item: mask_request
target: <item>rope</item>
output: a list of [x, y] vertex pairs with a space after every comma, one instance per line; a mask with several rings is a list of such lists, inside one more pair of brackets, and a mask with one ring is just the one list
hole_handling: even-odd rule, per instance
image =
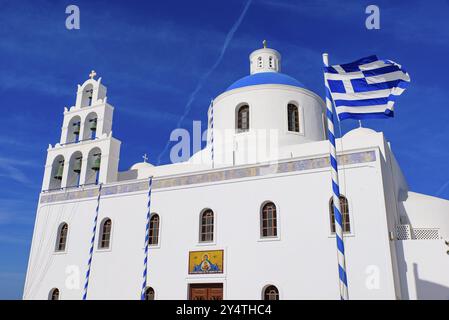
[[87, 300], [87, 296], [89, 280], [91, 270], [91, 266], [93, 255], [94, 246], [96, 233], [98, 217], [100, 201], [101, 196], [102, 184], [100, 184], [98, 193], [97, 202], [96, 212], [94, 220], [94, 224], [92, 232], [91, 244], [89, 254], [88, 264], [88, 268], [86, 274], [84, 289], [83, 300]]
[[[339, 282], [340, 296], [343, 301], [349, 299], [348, 292], [347, 278], [344, 246], [343, 237], [343, 218], [341, 212], [338, 173], [338, 168], [336, 150], [334, 130], [334, 121], [331, 97], [329, 89], [326, 82], [326, 73], [324, 73], [325, 80], [326, 94], [327, 119], [328, 129], [328, 135], [330, 150], [330, 157], [332, 181], [334, 215], [337, 250], [338, 267], [339, 275]], [[323, 58], [324, 67], [328, 66], [328, 55], [324, 53]]]
[[147, 284], [147, 275], [148, 257], [149, 235], [150, 224], [151, 212], [151, 201], [152, 181], [153, 177], [150, 177], [149, 180], [148, 198], [147, 209], [147, 215], [146, 224], [145, 239], [144, 260], [144, 268], [142, 276], [143, 278], [141, 293], [141, 300], [145, 300], [145, 291]]

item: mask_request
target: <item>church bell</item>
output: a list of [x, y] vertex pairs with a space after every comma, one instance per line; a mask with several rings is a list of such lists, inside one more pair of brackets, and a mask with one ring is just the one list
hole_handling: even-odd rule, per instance
[[80, 122], [77, 122], [73, 124], [74, 128], [73, 132], [75, 135], [79, 135], [80, 131]]
[[90, 130], [92, 131], [96, 131], [97, 127], [97, 118], [93, 119], [91, 119], [90, 122]]
[[59, 166], [55, 175], [54, 178], [58, 180], [62, 180], [64, 165], [64, 161], [60, 161], [59, 164]]
[[78, 158], [76, 158], [75, 161], [73, 171], [77, 173], [80, 173], [81, 171], [82, 158], [80, 157]]
[[100, 170], [101, 158], [101, 153], [96, 153], [98, 154], [94, 154], [94, 159], [91, 169], [95, 171], [99, 171]]

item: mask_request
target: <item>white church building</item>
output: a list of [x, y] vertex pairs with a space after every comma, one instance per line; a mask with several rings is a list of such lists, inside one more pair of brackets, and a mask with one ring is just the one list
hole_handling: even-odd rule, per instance
[[[155, 166], [146, 161], [134, 164], [128, 171], [118, 172], [121, 142], [113, 136], [113, 107], [109, 102], [106, 88], [93, 71], [88, 80], [78, 87], [75, 104], [64, 110], [60, 141], [48, 147], [42, 189], [39, 198], [23, 299], [83, 299], [86, 273], [90, 271], [86, 299], [141, 299], [144, 265], [150, 176], [152, 181], [145, 299], [237, 299], [340, 299], [339, 280], [331, 198], [332, 194], [329, 152], [324, 115], [326, 108], [320, 96], [304, 87], [300, 82], [281, 72], [281, 56], [278, 51], [265, 47], [250, 53], [250, 74], [235, 82], [216, 98], [208, 111], [207, 146], [184, 162]], [[337, 142], [349, 299], [449, 299], [449, 201], [410, 191], [388, 141], [383, 133], [360, 127], [347, 133]]]

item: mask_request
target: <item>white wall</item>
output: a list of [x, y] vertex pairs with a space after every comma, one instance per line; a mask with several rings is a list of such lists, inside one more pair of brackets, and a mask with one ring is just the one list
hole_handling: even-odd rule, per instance
[[[214, 100], [214, 155], [216, 167], [222, 167], [234, 164], [244, 164], [253, 163], [280, 158], [282, 148], [289, 146], [293, 149], [294, 147], [308, 142], [325, 140], [325, 129], [323, 121], [324, 103], [317, 95], [307, 90], [290, 86], [269, 84], [246, 87], [223, 93]], [[248, 132], [237, 133], [236, 128], [236, 109], [243, 104], [248, 104], [250, 114], [249, 118], [250, 128]], [[287, 107], [289, 103], [297, 104], [299, 111], [300, 132], [289, 132]]]
[[402, 288], [404, 299], [436, 299], [449, 300], [449, 260], [447, 252], [449, 248], [442, 239], [440, 240], [412, 240], [398, 241], [396, 244], [400, 265]]
[[[150, 249], [149, 268], [149, 284], [155, 288], [157, 299], [187, 299], [187, 284], [198, 282], [224, 282], [224, 299], [260, 299], [262, 288], [269, 283], [279, 287], [281, 299], [339, 299], [335, 238], [330, 234], [328, 202], [331, 195], [329, 171], [325, 168], [305, 171], [203, 185], [154, 190], [152, 200], [152, 210], [161, 216], [160, 248]], [[349, 200], [353, 233], [346, 238], [348, 278], [350, 296], [354, 299], [395, 299], [389, 247], [388, 232], [385, 221], [385, 206], [380, 185], [379, 161], [348, 166], [342, 177], [342, 192]], [[46, 299], [51, 288], [60, 287], [61, 299], [81, 299], [96, 201], [91, 198], [73, 203], [44, 205], [39, 207], [24, 297], [28, 299]], [[113, 226], [111, 251], [94, 252], [89, 292], [89, 299], [138, 299], [142, 280], [143, 246], [147, 198], [146, 191], [134, 194], [103, 196], [100, 207], [99, 222], [106, 216], [112, 218]], [[192, 276], [187, 274], [188, 251], [224, 248], [225, 271], [223, 275]], [[259, 207], [267, 199], [277, 204], [279, 216], [279, 240], [261, 241], [259, 235]], [[206, 246], [198, 243], [199, 212], [206, 207], [213, 209], [216, 215], [216, 243]], [[61, 221], [69, 222], [68, 248], [65, 254], [53, 253], [56, 229]], [[69, 290], [65, 284], [66, 278], [65, 269], [69, 264], [80, 267], [80, 290]], [[368, 267], [375, 265], [379, 273], [379, 288], [371, 291], [366, 285]]]

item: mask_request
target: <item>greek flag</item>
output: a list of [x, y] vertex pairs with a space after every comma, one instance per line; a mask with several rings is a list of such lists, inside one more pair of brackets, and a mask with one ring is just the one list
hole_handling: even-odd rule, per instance
[[331, 96], [334, 103], [335, 109], [340, 120], [349, 119], [386, 118], [393, 117], [394, 113], [394, 104], [398, 96], [402, 94], [410, 81], [409, 74], [398, 64], [390, 60], [379, 59], [376, 55], [363, 58], [351, 63], [325, 67], [325, 76], [328, 92]]

